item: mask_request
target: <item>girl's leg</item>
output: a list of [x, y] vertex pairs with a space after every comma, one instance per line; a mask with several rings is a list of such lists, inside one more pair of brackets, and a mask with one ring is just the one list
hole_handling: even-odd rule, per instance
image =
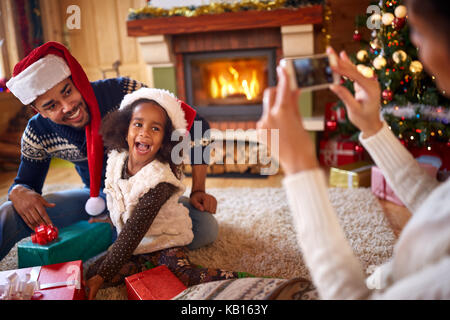
[[189, 209], [189, 214], [192, 221], [192, 230], [194, 234], [193, 241], [187, 246], [191, 250], [197, 249], [212, 243], [217, 239], [219, 229], [217, 221], [212, 213], [200, 211], [190, 204], [188, 197], [182, 196], [179, 200], [185, 207]]
[[190, 261], [185, 247], [178, 247], [176, 248], [172, 248], [159, 251], [146, 256], [151, 259], [151, 262], [155, 265], [166, 265], [187, 287], [206, 282], [229, 279], [240, 277], [237, 272], [227, 271], [220, 269], [204, 268], [193, 265]]

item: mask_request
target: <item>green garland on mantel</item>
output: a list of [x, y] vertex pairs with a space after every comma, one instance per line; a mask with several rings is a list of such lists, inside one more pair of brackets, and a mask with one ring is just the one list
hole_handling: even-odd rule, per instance
[[219, 14], [228, 12], [251, 11], [270, 11], [280, 9], [298, 8], [313, 5], [324, 5], [326, 0], [242, 0], [244, 1], [229, 3], [223, 3], [213, 2], [207, 5], [195, 6], [175, 7], [171, 9], [165, 9], [149, 5], [143, 8], [129, 10], [128, 20], [134, 20], [176, 16], [193, 17], [209, 14]]

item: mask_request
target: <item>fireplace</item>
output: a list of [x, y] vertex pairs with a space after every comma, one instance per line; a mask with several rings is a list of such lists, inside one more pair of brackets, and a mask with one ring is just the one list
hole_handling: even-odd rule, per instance
[[[294, 57], [314, 54], [314, 33], [313, 24], [322, 23], [322, 6], [304, 6], [298, 9], [283, 9], [268, 11], [227, 12], [220, 14], [207, 14], [189, 18], [175, 16], [133, 21], [127, 21], [128, 35], [138, 37], [139, 46], [151, 76], [150, 86], [160, 86], [158, 79], [167, 78], [167, 68], [174, 79], [166, 87], [176, 93], [177, 96], [195, 108], [199, 115], [207, 119], [211, 128], [211, 141], [219, 142], [219, 149], [211, 151], [211, 162], [207, 169], [208, 176], [259, 176], [263, 169], [271, 167], [276, 162], [270, 159], [271, 150], [259, 153], [260, 147], [267, 147], [257, 141], [255, 133], [256, 124], [262, 113], [262, 98], [264, 89], [276, 84], [276, 66], [282, 57]], [[302, 101], [302, 105], [311, 106], [312, 96], [306, 95]], [[193, 167], [187, 165], [184, 172], [189, 174]], [[252, 157], [257, 154], [258, 158], [255, 164]], [[234, 159], [230, 164], [227, 159]]]
[[189, 53], [184, 55], [184, 67], [186, 98], [189, 104], [195, 106], [198, 113], [209, 121], [254, 121], [260, 118], [262, 111], [262, 99], [264, 88], [275, 85], [276, 81], [275, 69], [276, 65], [276, 53], [274, 49], [262, 49], [258, 50], [239, 50], [199, 53]]

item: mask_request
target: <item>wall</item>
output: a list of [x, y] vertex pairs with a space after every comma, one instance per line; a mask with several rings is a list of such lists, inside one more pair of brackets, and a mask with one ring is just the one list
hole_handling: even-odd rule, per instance
[[[146, 4], [146, 0], [41, 0], [41, 8], [46, 42], [51, 40], [62, 42], [70, 48], [71, 52], [82, 65], [91, 81], [102, 79], [101, 69], [111, 69], [114, 62], [120, 59], [121, 63], [119, 70], [121, 76], [127, 76], [145, 83], [149, 83], [149, 75], [142, 60], [136, 39], [127, 36], [126, 21], [129, 9], [142, 7]], [[71, 5], [79, 5], [81, 16], [81, 22], [80, 29], [69, 30], [65, 22], [72, 16], [72, 12], [67, 13], [67, 8]], [[106, 77], [115, 77], [115, 72], [108, 72]]]

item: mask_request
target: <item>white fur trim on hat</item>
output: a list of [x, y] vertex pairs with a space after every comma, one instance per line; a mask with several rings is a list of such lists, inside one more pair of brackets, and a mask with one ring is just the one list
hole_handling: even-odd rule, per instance
[[43, 94], [71, 75], [71, 72], [66, 62], [61, 57], [51, 54], [49, 54], [33, 63], [17, 75], [9, 80], [6, 85], [11, 92], [25, 105], [31, 104], [37, 97]]
[[160, 105], [165, 109], [168, 115], [171, 120], [173, 125], [176, 130], [186, 130], [187, 126], [187, 123], [183, 109], [181, 107], [181, 103], [173, 94], [168, 91], [163, 89], [149, 88], [142, 88], [124, 96], [119, 109], [122, 109], [136, 101], [142, 99], [147, 99], [156, 101]]

